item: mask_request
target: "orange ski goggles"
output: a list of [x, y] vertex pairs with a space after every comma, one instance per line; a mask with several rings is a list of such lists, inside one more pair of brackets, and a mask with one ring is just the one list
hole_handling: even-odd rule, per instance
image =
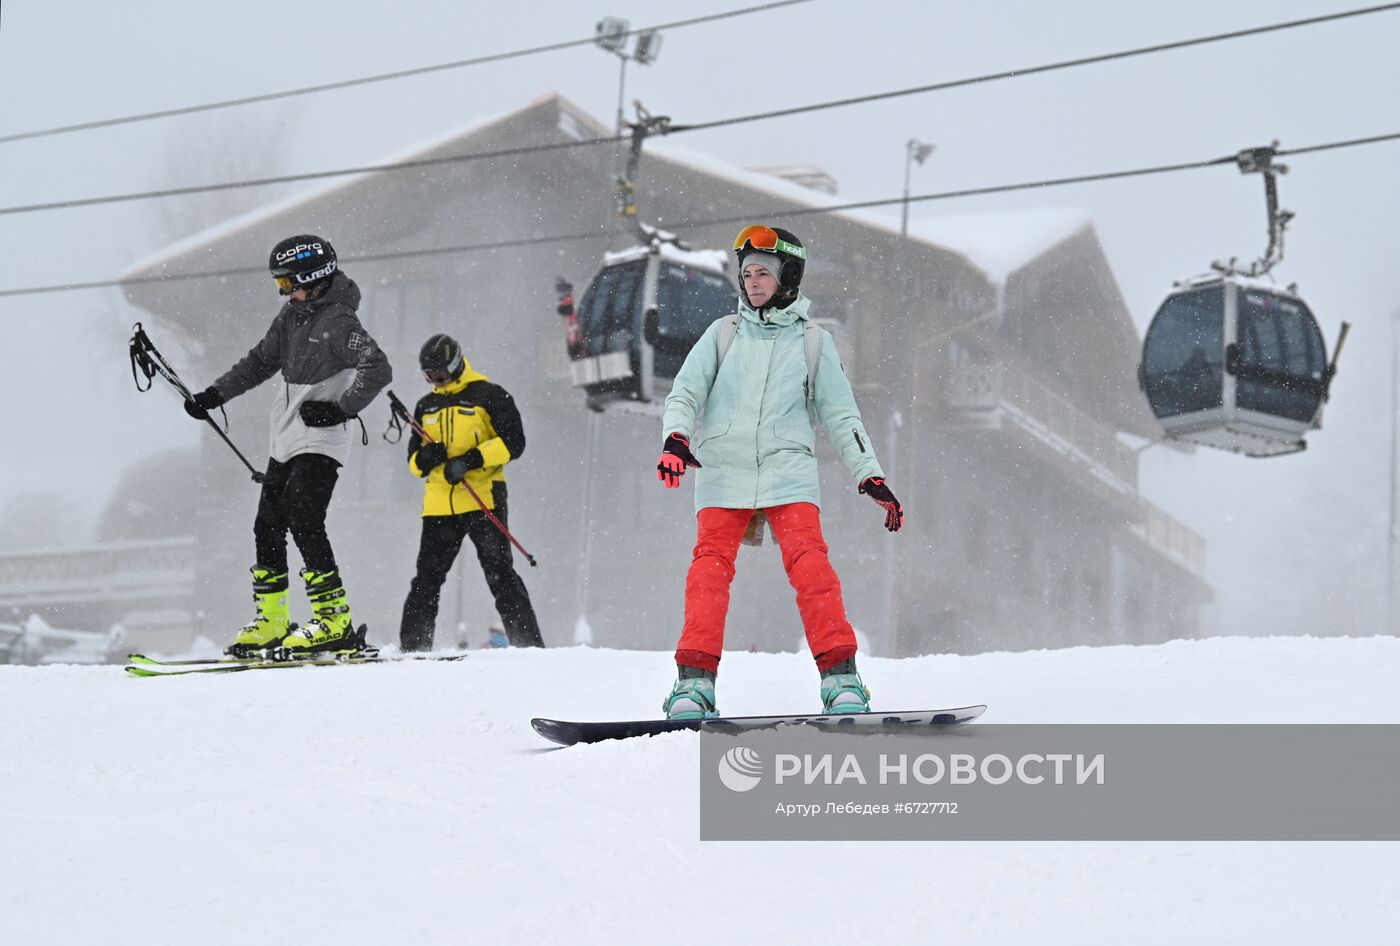
[[735, 238], [733, 248], [736, 253], [742, 253], [746, 248], [770, 252], [780, 252], [806, 261], [807, 255], [805, 248], [782, 239], [773, 228], [763, 225], [751, 225], [742, 229]]
[[274, 280], [281, 295], [289, 295], [298, 288], [295, 284], [293, 278], [289, 275], [274, 275]]

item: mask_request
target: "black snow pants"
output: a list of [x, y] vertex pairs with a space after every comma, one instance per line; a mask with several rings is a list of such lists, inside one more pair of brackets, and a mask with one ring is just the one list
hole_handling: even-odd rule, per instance
[[[407, 652], [432, 649], [442, 586], [466, 538], [470, 538], [511, 645], [517, 647], [544, 647], [542, 637], [526, 587], [513, 566], [511, 543], [481, 510], [456, 515], [423, 517], [416, 575], [404, 605], [400, 635], [402, 649]], [[497, 482], [493, 487], [494, 514], [503, 525], [508, 524], [505, 484]]]
[[339, 462], [323, 454], [300, 454], [283, 463], [269, 458], [254, 524], [254, 537], [258, 565], [280, 574], [288, 570], [287, 535], [289, 530], [307, 568], [321, 573], [336, 569], [334, 554], [325, 529], [327, 509], [338, 478]]

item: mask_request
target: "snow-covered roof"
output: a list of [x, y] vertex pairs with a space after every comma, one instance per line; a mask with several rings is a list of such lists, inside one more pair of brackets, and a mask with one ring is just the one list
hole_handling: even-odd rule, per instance
[[[911, 220], [909, 235], [912, 240], [961, 255], [993, 283], [1003, 284], [1017, 270], [1089, 225], [1092, 219], [1085, 210], [1070, 208], [1041, 208]], [[380, 172], [370, 170], [336, 178], [229, 219], [174, 242], [126, 267], [120, 278], [135, 277], [303, 205], [309, 204], [368, 180]], [[741, 168], [716, 157], [664, 139], [651, 139], [646, 146], [647, 155], [806, 207], [823, 208], [850, 202], [761, 171]], [[456, 141], [553, 100], [560, 106], [560, 129], [575, 138], [609, 135], [609, 129], [557, 93], [548, 93], [515, 110], [481, 118], [379, 159], [375, 165], [418, 159], [449, 148]], [[836, 215], [891, 234], [900, 232], [897, 218], [872, 209], [832, 211]], [[659, 221], [673, 227], [679, 222]]]
[[[119, 279], [129, 278], [173, 260], [185, 254], [211, 245], [221, 239], [276, 217], [296, 207], [314, 202], [363, 182], [382, 172], [369, 170], [332, 179], [235, 216], [169, 244], [131, 264], [120, 274]], [[555, 98], [566, 104], [555, 92], [538, 97], [520, 108], [476, 119], [432, 138], [384, 156], [372, 163], [376, 166], [419, 159], [446, 148], [457, 140], [519, 115]], [[561, 113], [560, 129], [573, 137], [604, 136], [609, 133], [606, 128], [589, 120], [587, 114], [572, 105]]]
[[1227, 281], [1235, 283], [1242, 288], [1298, 298], [1299, 294], [1295, 284], [1281, 284], [1268, 274], [1253, 277], [1241, 274], [1225, 274], [1218, 272], [1210, 272], [1174, 282], [1173, 291], [1198, 288]]
[[952, 215], [910, 221], [910, 236], [922, 241], [956, 250], [996, 282], [1003, 284], [1010, 275], [1063, 241], [1091, 225], [1091, 216], [1086, 210], [1075, 208], [1032, 208], [1021, 210]]
[[[692, 250], [680, 248], [668, 243], [661, 243], [658, 249], [662, 259], [696, 269], [709, 271], [726, 277], [728, 273], [728, 254], [721, 250], [709, 249]], [[652, 251], [645, 245], [636, 245], [624, 249], [605, 253], [603, 262], [605, 266], [646, 258]]]
[[669, 245], [663, 244], [661, 248], [661, 258], [698, 269], [703, 269], [727, 276], [729, 272], [729, 255], [722, 250], [710, 249], [688, 250]]

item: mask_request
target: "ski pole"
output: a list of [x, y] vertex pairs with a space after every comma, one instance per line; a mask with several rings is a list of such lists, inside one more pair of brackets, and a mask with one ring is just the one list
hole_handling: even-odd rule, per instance
[[[134, 381], [139, 392], [151, 390], [154, 375], [159, 374], [169, 382], [186, 401], [193, 401], [193, 395], [170, 365], [158, 351], [145, 333], [141, 323], [137, 321], [133, 328], [133, 334], [129, 342], [129, 353]], [[251, 473], [253, 482], [261, 484], [266, 474], [255, 469], [220, 426], [206, 413], [204, 419], [228, 446]], [[145, 377], [147, 384], [143, 388], [141, 384], [141, 374]]]
[[[485, 504], [464, 478], [461, 482], [471, 497], [493, 525], [516, 547], [527, 560], [532, 568], [539, 564]], [[392, 390], [388, 390], [387, 394], [391, 407], [391, 412], [409, 425], [424, 443], [437, 443], [434, 439], [419, 425], [403, 403]]]

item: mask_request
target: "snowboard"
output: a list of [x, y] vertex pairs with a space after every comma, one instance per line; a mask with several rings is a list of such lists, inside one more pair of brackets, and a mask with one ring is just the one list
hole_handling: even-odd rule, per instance
[[682, 731], [700, 731], [738, 733], [796, 725], [831, 731], [872, 733], [887, 732], [909, 732], [924, 728], [954, 725], [977, 719], [986, 709], [985, 704], [949, 709], [852, 714], [727, 717], [681, 720], [662, 719], [627, 721], [577, 722], [540, 718], [531, 719], [532, 727], [544, 738], [564, 746], [630, 738]]

